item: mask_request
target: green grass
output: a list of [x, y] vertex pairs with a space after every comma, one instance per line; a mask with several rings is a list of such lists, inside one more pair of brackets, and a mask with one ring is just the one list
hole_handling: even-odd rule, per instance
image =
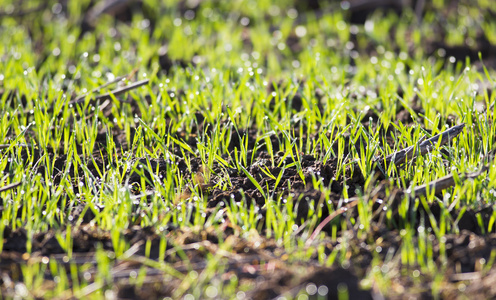
[[[4, 10], [26, 10], [47, 2], [45, 9], [22, 17], [3, 15], [0, 21], [0, 144], [10, 145], [0, 151], [0, 188], [19, 181], [21, 186], [0, 193], [1, 205], [0, 235], [7, 242], [7, 233], [22, 230], [27, 238], [15, 270], [8, 273], [11, 283], [2, 279], [2, 298], [112, 297], [117, 265], [128, 263], [133, 273], [121, 279], [138, 290], [150, 279], [146, 273], [153, 269], [174, 284], [162, 296], [230, 299], [258, 289], [257, 283], [229, 273], [234, 261], [246, 253], [270, 247], [272, 256], [296, 274], [293, 284], [306, 275], [304, 265], [350, 268], [358, 275], [362, 288], [372, 288], [387, 296], [402, 295], [398, 282], [413, 277], [402, 292], [451, 295], [443, 286], [450, 278], [446, 240], [461, 233], [458, 222], [466, 210], [476, 211], [494, 205], [496, 173], [493, 160], [496, 126], [493, 121], [494, 108], [483, 111], [496, 101], [493, 61], [446, 58], [440, 50], [430, 54], [428, 45], [441, 38], [431, 30], [436, 16], [447, 15], [445, 45], [474, 44], [481, 31], [494, 45], [496, 23], [485, 11], [491, 8], [490, 1], [479, 0], [477, 10], [462, 1], [457, 19], [446, 12], [444, 1], [434, 1], [418, 24], [414, 11], [407, 8], [402, 16], [375, 11], [364, 26], [346, 23], [348, 12], [338, 9], [338, 3], [323, 7], [324, 15], [294, 9], [294, 1], [202, 1], [197, 10], [181, 11], [176, 1], [146, 0], [127, 22], [103, 14], [86, 33], [81, 31], [83, 20], [90, 1], [69, 1], [66, 8], [54, 1], [30, 1], [21, 6], [15, 1], [0, 1]], [[457, 184], [437, 197], [432, 192], [413, 201], [405, 196], [398, 206], [399, 220], [386, 211], [381, 224], [374, 219], [374, 199], [367, 198], [378, 185], [373, 157], [383, 157], [444, 131], [452, 121], [467, 124], [463, 132], [446, 146], [434, 146], [431, 152], [400, 167], [390, 165], [381, 171], [388, 181], [386, 198], [398, 190], [408, 190], [453, 173]], [[346, 199], [354, 195], [360, 196], [356, 215], [346, 213], [335, 218], [308, 248], [305, 243], [326, 216], [337, 208], [329, 199]], [[337, 167], [326, 184], [318, 173], [306, 176], [305, 155]], [[95, 96], [142, 79], [150, 79], [146, 85], [106, 100], [93, 101]], [[83, 229], [100, 238], [89, 257], [74, 247]], [[51, 232], [61, 250], [41, 256], [37, 235]], [[382, 247], [374, 231], [380, 224], [401, 237], [397, 244]], [[298, 213], [303, 202], [296, 191], [316, 189], [321, 198], [309, 201], [304, 216]], [[372, 249], [368, 267], [358, 267], [361, 243]], [[494, 214], [487, 225], [477, 213], [480, 236], [494, 232]], [[233, 194], [230, 199], [209, 207], [214, 190]], [[473, 180], [463, 180], [463, 173], [478, 171], [485, 164], [491, 164], [488, 172]], [[153, 233], [132, 243], [132, 228], [150, 228]], [[474, 271], [491, 272], [495, 251]], [[245, 185], [253, 185], [253, 195], [239, 190], [238, 178], [246, 178]], [[169, 71], [161, 68], [160, 55], [167, 55], [174, 63]], [[126, 77], [117, 84], [90, 92], [121, 75]], [[396, 112], [409, 111], [412, 121], [402, 122]], [[271, 268], [270, 258], [265, 255], [256, 267]], [[332, 186], [343, 181], [341, 194], [335, 195]], [[15, 252], [8, 243], [0, 246], [2, 253]], [[88, 92], [81, 104], [67, 103]], [[440, 205], [439, 216], [431, 211], [433, 202]], [[352, 181], [360, 176], [365, 180], [358, 186]], [[339, 289], [339, 296], [348, 297], [347, 290]], [[368, 123], [373, 111], [376, 121]], [[305, 189], [294, 187], [303, 181]], [[462, 212], [453, 218], [451, 211]]]

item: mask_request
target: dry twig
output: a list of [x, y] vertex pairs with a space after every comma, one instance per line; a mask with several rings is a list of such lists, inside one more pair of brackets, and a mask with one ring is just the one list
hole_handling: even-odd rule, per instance
[[[7, 149], [12, 145], [10, 144], [0, 144], [0, 150]], [[14, 146], [21, 147], [29, 147], [32, 145], [28, 144], [17, 144]]]
[[0, 193], [6, 191], [11, 190], [9, 189], [13, 189], [21, 185], [21, 182], [15, 182], [17, 183], [13, 183], [5, 186], [1, 188], [0, 189]]
[[336, 217], [344, 213], [350, 209], [356, 206], [358, 203], [359, 198], [358, 197], [354, 197], [347, 200], [348, 204], [347, 204], [336, 210], [324, 219], [317, 227], [306, 242], [305, 246], [309, 247], [312, 243], [316, 237], [322, 230], [326, 225]]
[[[461, 133], [466, 124], [462, 123], [462, 124], [454, 126], [443, 132], [431, 138], [421, 142], [417, 145], [411, 146], [403, 149], [392, 154], [387, 156], [382, 162], [386, 161], [384, 162], [387, 164], [393, 163], [397, 166], [401, 165], [406, 161], [415, 158], [417, 154], [424, 155], [427, 153], [437, 144], [441, 146], [446, 144], [456, 137], [457, 135]], [[382, 158], [381, 157], [375, 159], [376, 162], [380, 162]], [[418, 151], [414, 151], [415, 147], [418, 147]], [[386, 164], [382, 163], [380, 164], [383, 166]]]
[[[150, 79], [146, 79], [128, 85], [124, 87], [118, 88], [108, 93], [103, 94], [95, 96], [92, 100], [92, 101], [105, 100], [110, 99], [112, 95], [116, 96], [137, 88], [144, 85], [148, 84], [149, 80]], [[81, 96], [67, 103], [70, 105], [78, 104], [80, 103], [84, 103], [85, 99], [84, 100], [85, 96]]]
[[101, 89], [118, 82], [127, 77], [127, 75], [123, 75], [115, 78], [115, 79], [105, 83], [102, 85], [96, 88], [95, 88], [89, 92], [86, 93], [77, 97], [74, 101], [80, 101], [80, 100], [85, 98], [88, 94], [93, 93], [99, 92], [100, 90]]
[[[424, 196], [426, 195], [428, 190], [430, 191], [434, 190], [435, 194], [440, 192], [445, 189], [446, 189], [455, 185], [455, 180], [453, 175], [448, 175], [446, 176], [426, 184], [416, 187], [414, 190], [415, 197]], [[471, 173], [457, 175], [461, 178], [466, 179], [473, 179], [481, 175], [489, 169], [489, 165], [484, 165], [479, 171]]]

